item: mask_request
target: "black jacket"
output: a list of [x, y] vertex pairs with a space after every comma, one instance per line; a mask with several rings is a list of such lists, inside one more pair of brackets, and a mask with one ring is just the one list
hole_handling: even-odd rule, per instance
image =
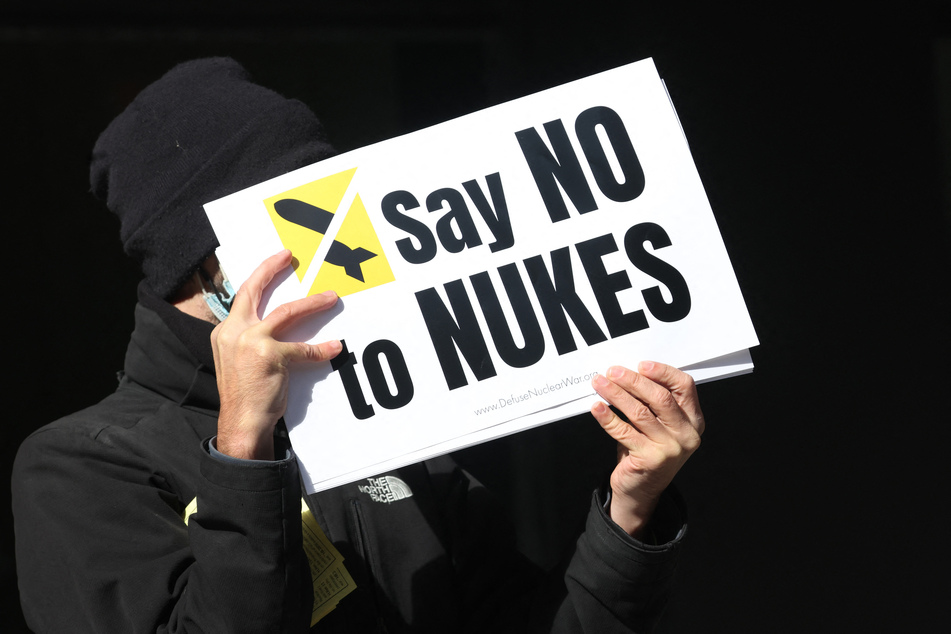
[[[39, 632], [306, 632], [313, 600], [309, 569], [301, 544], [300, 478], [295, 458], [250, 464], [231, 464], [210, 456], [206, 441], [216, 433], [217, 390], [207, 342], [208, 329], [142, 291], [119, 389], [101, 403], [39, 429], [22, 444], [14, 466], [13, 493], [20, 598], [29, 627]], [[307, 501], [324, 531], [343, 556], [358, 588], [313, 628], [319, 632], [419, 632], [506, 631], [625, 632], [647, 630], [665, 604], [676, 552], [685, 530], [681, 503], [670, 495], [662, 502], [653, 524], [663, 543], [654, 547], [632, 540], [609, 520], [597, 495], [571, 561], [556, 575], [542, 575], [516, 553], [513, 536], [488, 493], [445, 456], [392, 472], [413, 494], [402, 499], [374, 500], [365, 480], [307, 497]], [[199, 511], [186, 526], [181, 517], [187, 504], [197, 496]]]

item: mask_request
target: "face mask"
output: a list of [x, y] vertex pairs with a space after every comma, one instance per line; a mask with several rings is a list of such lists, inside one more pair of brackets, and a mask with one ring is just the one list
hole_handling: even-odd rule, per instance
[[223, 271], [224, 278], [221, 291], [218, 290], [204, 269], [199, 268], [199, 276], [212, 288], [211, 292], [205, 289], [205, 284], [201, 284], [203, 298], [206, 303], [216, 318], [220, 321], [224, 321], [229, 314], [235, 293], [232, 286]]

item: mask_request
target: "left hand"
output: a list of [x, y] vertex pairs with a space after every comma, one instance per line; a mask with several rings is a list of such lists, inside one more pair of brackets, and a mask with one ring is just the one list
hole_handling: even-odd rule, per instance
[[330, 308], [337, 302], [337, 295], [331, 292], [306, 297], [279, 306], [261, 320], [258, 315], [265, 291], [277, 275], [291, 264], [291, 251], [285, 250], [264, 260], [237, 292], [229, 316], [215, 328], [211, 336], [220, 401], [216, 447], [222, 453], [243, 459], [274, 460], [273, 434], [276, 423], [285, 413], [288, 395], [289, 365], [295, 362], [317, 363], [330, 360], [342, 351], [341, 343], [336, 340], [315, 344], [297, 341], [283, 341], [280, 337], [283, 331], [316, 313]]
[[638, 373], [619, 366], [610, 367], [605, 375], [598, 375], [592, 382], [594, 389], [608, 403], [624, 414], [630, 422], [626, 422], [615, 414], [607, 404], [599, 402], [592, 406], [591, 412], [608, 434], [618, 442], [618, 463], [611, 476], [612, 498], [610, 508], [611, 518], [630, 535], [639, 537], [650, 518], [662, 493], [691, 454], [699, 447], [704, 423], [693, 378], [672, 366], [647, 361], [639, 363]]

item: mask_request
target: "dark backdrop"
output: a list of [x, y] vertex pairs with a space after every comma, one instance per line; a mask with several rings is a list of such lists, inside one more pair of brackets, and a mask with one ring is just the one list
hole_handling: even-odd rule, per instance
[[[5, 335], [6, 415], [2, 462], [7, 475], [20, 439], [46, 422], [93, 402], [113, 389], [131, 327], [138, 273], [121, 253], [115, 220], [88, 194], [87, 159], [97, 134], [141, 88], [180, 60], [215, 54], [236, 56], [264, 84], [307, 102], [320, 114], [339, 149], [350, 149], [638, 59], [653, 57], [670, 90], [763, 344], [754, 350], [755, 374], [702, 386], [701, 395], [709, 423], [703, 447], [677, 478], [691, 510], [691, 528], [674, 596], [661, 629], [666, 632], [932, 631], [948, 621], [946, 452], [949, 445], [948, 228], [948, 110], [951, 76], [951, 16], [942, 3], [896, 3], [860, 12], [816, 4], [753, 3], [742, 9], [711, 2], [660, 10], [645, 3], [586, 0], [560, 12], [552, 2], [346, 2], [330, 9], [314, 2], [163, 3], [161, 10], [105, 0], [73, 2], [7, 0], [0, 12]], [[541, 564], [550, 564], [583, 515], [590, 489], [603, 477], [612, 450], [593, 421], [579, 417], [462, 453], [459, 459], [500, 492], [513, 509], [524, 550]], [[12, 520], [3, 494], [0, 631], [22, 630], [15, 586]]]

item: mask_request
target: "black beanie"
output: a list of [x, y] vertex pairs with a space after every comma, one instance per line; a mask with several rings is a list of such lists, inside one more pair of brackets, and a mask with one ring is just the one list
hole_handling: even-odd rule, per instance
[[203, 210], [203, 204], [334, 154], [315, 115], [304, 105], [251, 82], [246, 69], [230, 58], [208, 58], [182, 63], [143, 90], [100, 136], [93, 150], [90, 177], [93, 192], [120, 219], [120, 236], [125, 252], [139, 262], [149, 286], [161, 297], [169, 298], [219, 244]]

